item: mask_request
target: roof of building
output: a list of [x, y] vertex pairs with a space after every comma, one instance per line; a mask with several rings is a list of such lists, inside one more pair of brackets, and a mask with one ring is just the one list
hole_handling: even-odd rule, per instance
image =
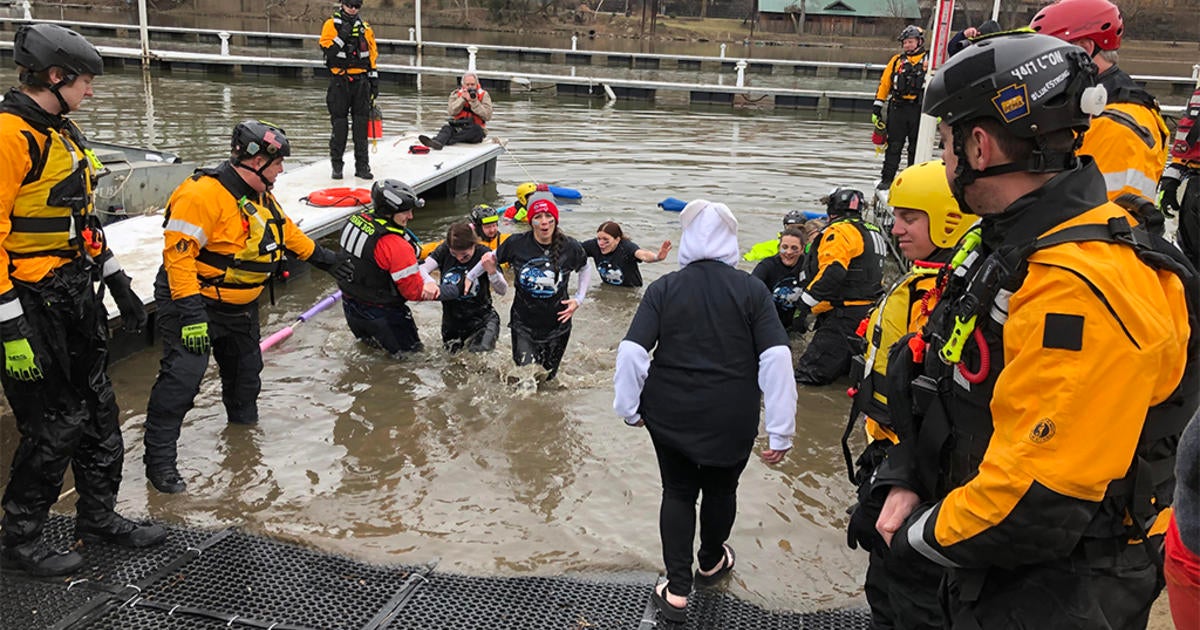
[[[917, 0], [805, 0], [805, 13], [809, 16], [841, 16], [871, 18], [890, 18], [919, 19], [921, 15]], [[758, 0], [759, 12], [771, 13], [799, 12], [800, 0]]]

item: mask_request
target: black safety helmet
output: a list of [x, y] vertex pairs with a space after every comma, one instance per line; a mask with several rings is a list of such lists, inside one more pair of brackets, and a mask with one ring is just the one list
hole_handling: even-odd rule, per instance
[[82, 36], [71, 30], [55, 24], [34, 24], [20, 27], [14, 36], [14, 60], [16, 64], [32, 72], [39, 72], [52, 67], [60, 67], [72, 75], [90, 74], [98, 76], [103, 74], [103, 61], [96, 48]]
[[283, 129], [270, 123], [254, 120], [247, 120], [238, 124], [233, 131], [231, 141], [232, 154], [236, 159], [241, 160], [264, 154], [271, 158], [269, 162], [275, 159], [284, 158], [290, 155], [290, 144]]
[[791, 210], [783, 217], [783, 224], [784, 228], [794, 225], [802, 224], [806, 222], [806, 216], [801, 210]]
[[911, 38], [917, 38], [923, 45], [924, 41], [924, 31], [921, 27], [914, 25], [907, 25], [902, 30], [896, 40], [902, 42], [906, 39]]
[[[283, 129], [270, 123], [254, 120], [247, 120], [240, 123], [234, 128], [231, 139], [231, 163], [234, 167], [247, 169], [256, 174], [268, 190], [273, 186], [274, 182], [266, 179], [264, 173], [276, 160], [280, 160], [290, 155], [290, 144]], [[244, 160], [252, 158], [258, 155], [266, 155], [269, 159], [257, 170], [243, 163]]]
[[361, 8], [363, 3], [362, 0], [340, 0], [340, 4], [347, 7], [354, 8]]
[[[1046, 149], [1042, 141], [1047, 134], [1069, 129], [1076, 134], [1076, 149], [1090, 123], [1090, 117], [1103, 111], [1107, 99], [1104, 89], [1096, 85], [1097, 68], [1084, 50], [1054, 37], [1030, 32], [999, 33], [977, 39], [974, 44], [948, 60], [930, 80], [924, 96], [923, 112], [955, 128], [953, 153], [958, 157], [956, 175], [950, 186], [964, 209], [970, 211], [963, 198], [963, 189], [977, 178], [1017, 171], [1048, 173], [1074, 168], [1078, 161], [1073, 152], [1053, 152]], [[1029, 160], [991, 167], [983, 171], [970, 169], [963, 144], [968, 131], [966, 124], [982, 118], [993, 119], [1014, 136], [1034, 141], [1036, 148]]]
[[389, 218], [394, 214], [413, 210], [424, 206], [425, 202], [410, 186], [398, 180], [392, 179], [385, 179], [376, 182], [372, 187], [371, 196], [373, 212], [380, 217]]
[[826, 205], [827, 215], [835, 216], [853, 213], [858, 215], [865, 207], [866, 203], [864, 194], [860, 190], [838, 187], [829, 192], [822, 200]]
[[470, 214], [470, 219], [475, 228], [477, 234], [481, 234], [483, 225], [498, 222], [499, 216], [495, 208], [487, 204], [478, 204], [471, 209]]

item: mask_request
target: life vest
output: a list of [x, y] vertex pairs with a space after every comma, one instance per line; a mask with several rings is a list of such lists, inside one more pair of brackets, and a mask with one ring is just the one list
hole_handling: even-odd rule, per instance
[[839, 224], [849, 224], [859, 231], [863, 244], [863, 252], [850, 261], [840, 289], [840, 299], [828, 301], [833, 307], [842, 307], [848, 302], [858, 302], [869, 304], [878, 298], [881, 292], [883, 259], [886, 255], [886, 246], [883, 235], [877, 227], [864, 221], [859, 216], [843, 216], [835, 218], [812, 239], [805, 260], [805, 276], [809, 282], [819, 274], [819, 250], [827, 231]]
[[[1197, 373], [1197, 347], [1200, 340], [1200, 296], [1196, 292], [1195, 272], [1176, 248], [1146, 229], [1144, 218], [1156, 213], [1152, 203], [1131, 196], [1119, 198], [1116, 203], [1144, 222], [1133, 228], [1124, 217], [1116, 217], [1105, 224], [1084, 224], [1060, 229], [1012, 252], [977, 257], [954, 272], [943, 299], [926, 328], [925, 373], [914, 382], [914, 405], [924, 410], [915, 459], [923, 469], [922, 478], [933, 481], [935, 495], [941, 497], [977, 473], [993, 432], [990, 404], [1004, 358], [1003, 337], [1009, 297], [1021, 287], [1028, 267], [1028, 258], [1037, 251], [1069, 243], [1096, 241], [1122, 244], [1135, 249], [1138, 259], [1149, 267], [1178, 275], [1186, 288], [1191, 331], [1185, 371], [1179, 385], [1167, 399], [1149, 409], [1126, 477], [1111, 482], [1083, 536], [1106, 540], [1114, 538], [1143, 539], [1161, 512], [1171, 505], [1174, 482], [1175, 447], [1200, 398], [1200, 377]], [[975, 340], [960, 346], [962, 366], [938, 357], [963, 338], [962, 322], [973, 316], [974, 329], [982, 333], [982, 345], [971, 330], [964, 333]], [[984, 357], [990, 357], [990, 368], [984, 368]], [[956, 383], [967, 378], [969, 389]], [[965, 366], [978, 366], [973, 375]], [[927, 466], [938, 466], [936, 473]]]
[[[486, 121], [467, 108], [465, 105], [464, 108], [454, 115], [454, 120], [460, 120], [468, 118], [481, 127], [486, 127]], [[487, 93], [481, 86], [477, 90], [477, 100], [482, 100]]]
[[354, 267], [353, 283], [338, 283], [346, 295], [357, 300], [378, 305], [393, 305], [405, 303], [405, 299], [400, 295], [390, 274], [375, 263], [374, 252], [379, 239], [388, 234], [400, 235], [413, 247], [415, 256], [421, 251], [421, 242], [413, 233], [398, 225], [369, 213], [361, 213], [350, 216], [340, 236], [340, 247], [352, 256]]
[[[240, 213], [245, 240], [242, 250], [232, 254], [223, 254], [201, 247], [196, 257], [197, 275], [202, 289], [209, 287], [223, 288], [234, 289], [251, 289], [261, 287], [269, 282], [279, 267], [284, 254], [283, 241], [283, 228], [285, 221], [272, 195], [264, 193], [259, 202], [244, 195], [239, 196], [222, 182], [217, 168], [197, 169], [190, 181], [199, 186], [218, 187], [233, 196]], [[164, 229], [169, 225], [171, 213], [169, 206], [164, 221]]]
[[924, 91], [927, 68], [925, 61], [925, 53], [921, 50], [910, 55], [900, 54], [892, 69], [891, 93], [893, 98], [909, 101], [919, 100]]
[[1196, 89], [1192, 95], [1183, 114], [1179, 120], [1171, 148], [1171, 155], [1174, 160], [1182, 162], [1200, 162], [1200, 89]]
[[873, 439], [896, 440], [891, 428], [884, 383], [887, 370], [889, 349], [902, 337], [913, 329], [914, 324], [926, 318], [936, 304], [935, 290], [942, 264], [915, 264], [909, 273], [896, 282], [871, 311], [860, 336], [867, 346], [863, 354], [855, 359], [859, 375], [858, 382], [853, 394], [856, 413], [864, 413], [868, 416], [867, 433]]
[[326, 55], [326, 66], [331, 69], [340, 69], [344, 72], [349, 69], [371, 70], [370, 48], [365, 35], [368, 24], [358, 16], [348, 17], [343, 15], [340, 10], [332, 15], [331, 19], [337, 31], [337, 35], [331, 47], [335, 54]]
[[103, 251], [103, 234], [93, 208], [93, 193], [97, 172], [103, 167], [88, 150], [83, 135], [72, 121], [63, 119], [61, 128], [46, 127], [29, 120], [6, 100], [3, 112], [20, 118], [29, 128], [19, 130], [28, 144], [32, 166], [15, 195], [11, 215], [11, 231], [2, 245], [12, 259], [52, 256], [71, 259], [82, 255], [96, 257]]

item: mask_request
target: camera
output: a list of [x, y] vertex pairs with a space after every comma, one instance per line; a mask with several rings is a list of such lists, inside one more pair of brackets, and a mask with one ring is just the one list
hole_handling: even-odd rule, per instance
[[475, 99], [477, 96], [477, 91], [475, 88], [472, 88], [468, 89], [468, 94], [471, 99]]

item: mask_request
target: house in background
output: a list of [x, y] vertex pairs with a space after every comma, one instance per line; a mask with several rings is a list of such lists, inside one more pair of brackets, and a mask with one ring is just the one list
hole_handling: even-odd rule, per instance
[[761, 31], [785, 33], [804, 33], [821, 35], [889, 36], [897, 32], [907, 23], [923, 23], [922, 16], [917, 0], [758, 0], [758, 24]]

